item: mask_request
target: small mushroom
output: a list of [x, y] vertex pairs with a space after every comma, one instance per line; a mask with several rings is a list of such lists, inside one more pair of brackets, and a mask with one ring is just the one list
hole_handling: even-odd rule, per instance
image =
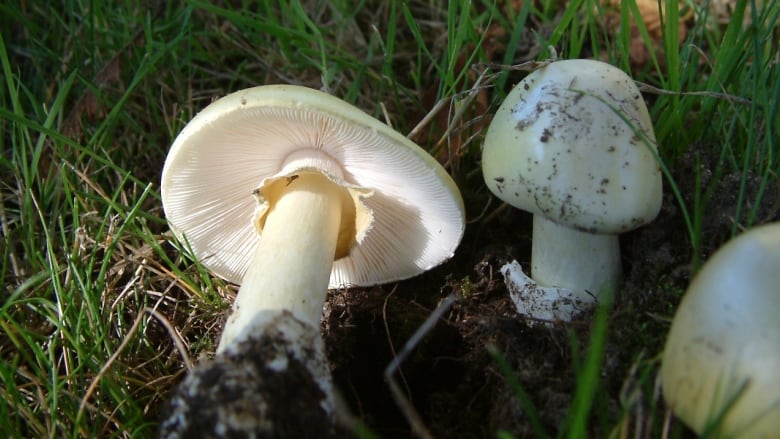
[[[531, 309], [539, 310], [528, 315], [534, 318], [547, 318], [560, 297], [565, 303], [577, 303], [573, 310], [589, 308], [602, 294], [615, 292], [620, 274], [619, 234], [636, 228], [654, 219], [661, 206], [662, 181], [653, 129], [646, 106], [634, 82], [622, 71], [606, 63], [590, 60], [565, 60], [551, 63], [533, 72], [514, 87], [497, 111], [487, 131], [482, 152], [483, 177], [491, 192], [510, 205], [534, 214], [531, 271], [533, 282], [509, 286], [524, 313]], [[531, 290], [545, 305], [521, 304], [531, 299]], [[569, 320], [573, 312], [554, 312], [556, 319]], [[516, 271], [520, 266], [505, 269]]]
[[[371, 285], [410, 278], [450, 258], [464, 233], [464, 210], [459, 191], [445, 170], [425, 151], [395, 131], [355, 107], [325, 93], [299, 86], [273, 85], [243, 90], [219, 99], [200, 112], [178, 135], [165, 161], [162, 178], [162, 199], [169, 225], [181, 242], [186, 243], [203, 265], [217, 275], [241, 285], [216, 353], [235, 356], [243, 341], [279, 327], [280, 316], [295, 318], [317, 334], [317, 342], [306, 347], [320, 376], [316, 377], [331, 407], [329, 372], [318, 365], [325, 362], [318, 330], [327, 288]], [[267, 367], [276, 368], [292, 361], [273, 357]]]
[[691, 283], [674, 316], [662, 358], [661, 379], [664, 397], [673, 412], [697, 433], [709, 437], [748, 438], [776, 438], [780, 432], [780, 312], [780, 223], [755, 227], [727, 243], [708, 260]]

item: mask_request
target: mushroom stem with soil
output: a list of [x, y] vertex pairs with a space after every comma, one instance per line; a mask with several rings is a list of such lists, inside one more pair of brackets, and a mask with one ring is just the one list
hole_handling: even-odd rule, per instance
[[465, 224], [463, 203], [455, 183], [436, 160], [398, 132], [338, 98], [303, 86], [269, 85], [242, 90], [215, 101], [194, 117], [175, 139], [163, 168], [161, 193], [166, 216], [174, 235], [187, 245], [204, 266], [218, 276], [241, 285], [213, 361], [202, 364], [190, 372], [174, 394], [161, 427], [161, 436], [173, 438], [191, 435], [214, 437], [326, 437], [334, 435], [335, 394], [319, 325], [328, 288], [371, 285], [410, 278], [451, 258], [463, 235]]

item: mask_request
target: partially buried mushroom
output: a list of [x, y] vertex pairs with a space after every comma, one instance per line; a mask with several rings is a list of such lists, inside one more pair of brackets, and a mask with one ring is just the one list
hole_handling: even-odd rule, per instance
[[566, 321], [616, 290], [621, 269], [618, 234], [638, 227], [654, 219], [661, 207], [662, 182], [654, 134], [648, 111], [637, 87], [628, 75], [609, 64], [591, 60], [566, 60], [554, 62], [533, 72], [514, 87], [497, 111], [487, 131], [482, 152], [483, 179], [493, 194], [514, 207], [533, 213], [533, 235], [530, 278], [523, 273], [518, 263], [509, 263], [501, 269], [519, 312], [536, 319]]
[[[269, 393], [268, 398], [295, 398], [294, 394], [270, 395], [274, 392], [300, 392], [300, 383], [287, 390], [269, 389], [266, 381], [283, 382], [278, 376], [257, 380], [256, 375], [293, 375], [292, 367], [303, 367], [296, 374], [308, 378], [309, 394], [319, 398], [326, 422], [332, 413], [331, 383], [319, 327], [327, 289], [357, 285], [364, 286], [410, 278], [451, 258], [464, 232], [464, 210], [459, 191], [445, 170], [426, 152], [400, 134], [355, 107], [325, 93], [299, 86], [273, 85], [242, 90], [215, 101], [195, 117], [176, 138], [164, 165], [161, 191], [166, 216], [173, 232], [209, 270], [229, 281], [241, 285], [216, 353], [218, 361], [250, 361], [255, 378], [239, 377], [244, 392], [258, 381], [258, 392]], [[223, 372], [232, 368], [223, 365], [205, 374], [191, 374], [173, 400], [171, 414], [162, 427], [164, 432], [191, 431], [205, 415], [185, 406], [193, 388], [203, 388], [217, 369]], [[303, 408], [292, 404], [285, 415], [268, 408], [268, 401], [241, 415], [255, 420], [246, 430], [288, 435], [296, 432], [281, 428], [283, 416], [299, 416], [292, 427], [317, 429], [316, 422], [299, 417]], [[228, 431], [227, 420], [240, 415], [230, 412], [221, 417], [219, 432]], [[247, 358], [246, 352], [260, 348], [265, 358]], [[186, 427], [178, 426], [176, 419], [190, 422]]]
[[780, 222], [750, 229], [726, 244], [713, 255], [695, 276], [674, 316], [664, 350], [660, 375], [664, 398], [674, 413], [702, 437], [723, 438], [780, 438], [780, 302]]

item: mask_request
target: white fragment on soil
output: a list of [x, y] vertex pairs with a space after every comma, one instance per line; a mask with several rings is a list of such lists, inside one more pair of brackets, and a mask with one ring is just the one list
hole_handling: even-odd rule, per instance
[[551, 324], [557, 321], [569, 322], [577, 315], [592, 308], [596, 303], [595, 297], [587, 293], [583, 293], [563, 288], [541, 286], [523, 272], [522, 268], [516, 260], [502, 266], [500, 270], [504, 277], [506, 286], [519, 314], [529, 318], [529, 324], [533, 325], [540, 322], [544, 324]]

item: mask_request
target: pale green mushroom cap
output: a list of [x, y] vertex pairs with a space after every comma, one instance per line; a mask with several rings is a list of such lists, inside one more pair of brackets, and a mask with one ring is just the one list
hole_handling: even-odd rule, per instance
[[269, 85], [242, 90], [219, 99], [197, 114], [177, 137], [167, 157], [163, 171], [161, 192], [167, 219], [177, 236], [188, 244], [205, 267], [229, 281], [240, 283], [262, 234], [254, 225], [262, 225], [265, 212], [272, 207], [275, 185], [284, 184], [284, 178], [297, 172], [321, 172], [347, 189], [354, 202], [346, 209], [329, 284], [331, 288], [353, 285], [369, 285], [409, 278], [435, 266], [452, 256], [464, 233], [465, 217], [463, 203], [456, 185], [439, 163], [421, 148], [397, 132], [357, 108], [323, 92], [299, 86]]
[[512, 90], [498, 110], [487, 132], [483, 147], [482, 164], [485, 183], [495, 195], [515, 207], [544, 217], [558, 224], [590, 233], [618, 234], [638, 227], [652, 220], [660, 210], [662, 194], [662, 179], [656, 156], [656, 143], [651, 121], [641, 94], [632, 80], [622, 71], [606, 63], [590, 60], [565, 60], [554, 62], [531, 73]]
[[780, 222], [750, 230], [729, 242], [710, 258], [693, 280], [675, 314], [664, 350], [661, 373], [664, 397], [674, 413], [700, 435], [712, 424], [721, 419], [720, 428], [711, 431], [711, 437], [750, 438], [777, 438], [780, 430]]

